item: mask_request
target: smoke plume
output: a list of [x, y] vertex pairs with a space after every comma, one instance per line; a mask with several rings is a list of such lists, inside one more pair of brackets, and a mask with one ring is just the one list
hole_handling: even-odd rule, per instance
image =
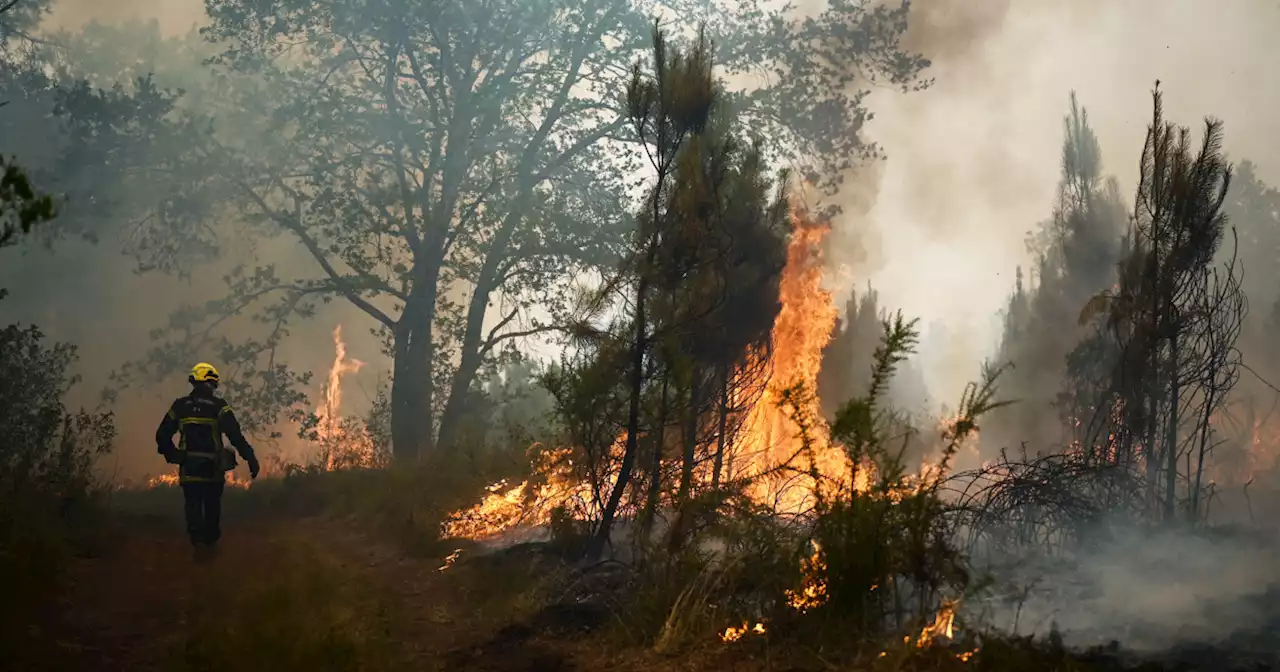
[[1206, 114], [1225, 119], [1227, 150], [1232, 160], [1253, 159], [1264, 182], [1280, 179], [1280, 139], [1271, 116], [1259, 111], [1274, 109], [1280, 90], [1266, 85], [1278, 49], [1271, 38], [1280, 26], [1280, 7], [1273, 3], [1221, 3], [1205, 0], [1102, 2], [915, 0], [908, 32], [908, 45], [934, 62], [927, 74], [936, 81], [921, 93], [875, 92], [869, 134], [889, 157], [869, 175], [876, 184], [869, 211], [845, 216], [834, 262], [849, 267], [845, 287], [870, 281], [881, 293], [881, 303], [946, 327], [947, 338], [925, 336], [922, 359], [933, 398], [955, 399], [964, 383], [976, 376], [979, 360], [992, 354], [1000, 333], [998, 314], [1013, 286], [1016, 266], [1029, 262], [1023, 235], [1049, 216], [1060, 171], [1059, 156], [1069, 91], [1076, 90], [1100, 138], [1104, 172], [1117, 176], [1126, 199], [1132, 196], [1154, 81], [1162, 80], [1168, 117], [1195, 127]]

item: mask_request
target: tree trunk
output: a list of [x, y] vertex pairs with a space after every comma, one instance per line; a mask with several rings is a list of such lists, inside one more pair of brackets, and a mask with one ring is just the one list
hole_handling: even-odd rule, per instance
[[1175, 514], [1179, 416], [1180, 408], [1179, 363], [1178, 340], [1176, 333], [1170, 338], [1170, 358], [1169, 405], [1166, 433], [1166, 445], [1165, 503], [1164, 508], [1167, 521], [1173, 522]]
[[699, 408], [701, 401], [701, 377], [695, 369], [691, 378], [688, 408], [685, 418], [685, 425], [683, 433], [682, 460], [681, 475], [677, 500], [682, 507], [690, 497], [693, 483], [694, 468], [696, 459], [697, 433], [699, 422]]
[[729, 399], [729, 382], [730, 376], [727, 370], [720, 377], [720, 390], [718, 410], [717, 446], [714, 461], [711, 487], [714, 490], [719, 488], [721, 479], [725, 452], [727, 445], [727, 422]]
[[684, 543], [693, 513], [690, 503], [692, 491], [694, 468], [696, 457], [697, 435], [699, 412], [701, 378], [695, 369], [692, 376], [682, 438], [682, 449], [681, 476], [676, 500], [677, 514], [675, 523], [672, 527], [669, 542], [669, 552], [674, 554], [680, 551]]
[[650, 467], [650, 480], [645, 509], [645, 518], [646, 532], [651, 531], [660, 500], [662, 481], [662, 460], [665, 444], [665, 433], [668, 417], [670, 372], [664, 372], [658, 418], [654, 431], [653, 452]]
[[1217, 401], [1217, 395], [1211, 386], [1206, 398], [1204, 414], [1200, 419], [1198, 453], [1188, 511], [1188, 522], [1194, 523], [1198, 515], [1205, 459], [1209, 446], [1210, 434], [1212, 430], [1211, 423], [1212, 414]]
[[618, 476], [601, 517], [601, 521], [586, 550], [587, 560], [599, 560], [610, 538], [612, 525], [623, 495], [630, 480], [637, 450], [641, 399], [644, 376], [644, 364], [647, 347], [647, 324], [646, 299], [648, 288], [648, 274], [656, 259], [657, 243], [656, 232], [649, 240], [645, 266], [641, 270], [637, 286], [633, 350], [629, 383], [630, 393], [625, 450]]
[[438, 445], [448, 449], [458, 441], [459, 426], [465, 415], [466, 401], [484, 359], [485, 351], [483, 328], [491, 296], [497, 290], [501, 262], [508, 261], [509, 248], [528, 201], [528, 193], [533, 187], [527, 183], [522, 185], [521, 195], [515, 202], [489, 247], [468, 306], [459, 364], [454, 374], [445, 408], [441, 416]]
[[434, 353], [433, 325], [438, 274], [433, 269], [421, 275], [411, 291], [400, 319], [394, 331], [394, 353], [391, 398], [392, 450], [397, 462], [412, 462], [433, 451], [433, 418], [434, 384], [432, 374], [432, 361]]
[[468, 311], [459, 364], [453, 375], [447, 401], [440, 420], [438, 445], [447, 450], [455, 447], [460, 437], [460, 425], [466, 413], [466, 402], [484, 358], [482, 339], [483, 322], [487, 311], [488, 301], [493, 289], [492, 283], [481, 275], [481, 284], [475, 288]]
[[555, 124], [560, 119], [570, 95], [572, 85], [585, 57], [585, 52], [576, 52], [573, 66], [535, 134], [523, 151], [518, 168], [520, 179], [518, 195], [511, 203], [502, 224], [485, 253], [483, 264], [469, 303], [459, 365], [451, 384], [449, 397], [440, 422], [439, 445], [449, 447], [456, 443], [459, 424], [465, 414], [465, 401], [484, 357], [483, 325], [492, 293], [498, 289], [501, 265], [508, 260], [514, 235], [527, 210], [532, 194], [540, 179], [535, 173], [538, 159]]

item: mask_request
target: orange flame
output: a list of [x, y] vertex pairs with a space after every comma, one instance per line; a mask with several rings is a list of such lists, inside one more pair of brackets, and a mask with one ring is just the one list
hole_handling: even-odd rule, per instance
[[324, 389], [324, 402], [316, 413], [318, 419], [317, 432], [322, 440], [339, 436], [342, 429], [340, 425], [341, 419], [339, 413], [342, 400], [341, 380], [344, 375], [357, 372], [364, 366], [364, 362], [356, 359], [347, 360], [347, 348], [342, 336], [342, 327], [338, 324], [332, 333], [335, 346], [335, 357]]
[[323, 402], [316, 411], [316, 435], [322, 448], [326, 471], [331, 471], [346, 467], [363, 467], [374, 466], [376, 459], [373, 442], [366, 429], [346, 420], [341, 414], [342, 395], [342, 380], [344, 376], [359, 372], [366, 363], [360, 360], [347, 358], [347, 346], [342, 336], [342, 327], [339, 323], [333, 331], [335, 354], [333, 362], [323, 389]]
[[757, 635], [766, 635], [767, 629], [764, 623], [758, 622], [753, 626], [748, 622], [744, 621], [740, 627], [729, 626], [720, 636], [721, 641], [726, 642], [733, 642], [738, 640], [748, 633], [753, 633]]
[[[935, 616], [934, 622], [923, 629], [917, 641], [917, 647], [924, 648], [930, 646], [941, 636], [951, 640], [954, 634], [953, 629], [957, 602], [953, 600], [944, 600]], [[968, 660], [967, 656], [962, 660]]]
[[822, 557], [820, 546], [815, 540], [812, 544], [813, 551], [811, 555], [801, 561], [801, 570], [803, 582], [802, 589], [798, 591], [786, 590], [785, 594], [789, 606], [794, 609], [803, 613], [824, 604], [827, 598], [827, 585], [825, 579], [826, 564]]
[[[589, 485], [575, 475], [571, 449], [565, 448], [537, 453], [533, 471], [538, 477], [513, 486], [506, 481], [500, 481], [488, 487], [489, 494], [475, 507], [455, 513], [447, 518], [442, 526], [442, 535], [446, 538], [485, 539], [515, 528], [543, 526], [551, 522], [555, 509], [561, 506], [570, 506], [576, 514], [588, 518], [596, 513]], [[625, 441], [625, 433], [614, 446], [614, 450], [620, 450]], [[542, 447], [536, 443], [530, 451], [537, 451]]]
[[[853, 471], [845, 451], [829, 444], [824, 431], [813, 431], [810, 435], [813, 465], [795, 461], [803, 447], [796, 419], [779, 408], [781, 388], [799, 384], [807, 393], [798, 401], [797, 413], [816, 430], [821, 430], [822, 419], [816, 389], [824, 349], [832, 337], [838, 314], [830, 293], [822, 287], [823, 267], [822, 244], [830, 230], [829, 225], [813, 222], [801, 210], [792, 214], [793, 232], [787, 251], [787, 261], [779, 285], [781, 309], [775, 321], [771, 339], [771, 384], [748, 414], [734, 452], [730, 478], [753, 478], [785, 465], [807, 470], [812, 466], [815, 472], [846, 487]], [[785, 479], [759, 480], [751, 493], [758, 501], [770, 503], [784, 513], [798, 513], [809, 507], [814, 488], [819, 486], [806, 477], [794, 478], [789, 475]], [[865, 470], [860, 469], [859, 487], [865, 488]]]
[[[820, 426], [822, 422], [816, 388], [824, 348], [830, 340], [838, 315], [830, 293], [822, 288], [823, 265], [822, 246], [831, 226], [810, 220], [804, 211], [795, 211], [792, 216], [793, 234], [788, 244], [787, 261], [779, 285], [781, 308], [772, 329], [769, 368], [772, 381], [748, 413], [725, 462], [725, 480], [751, 479], [750, 496], [785, 513], [800, 513], [809, 507], [816, 486], [810, 474], [817, 472], [822, 480], [850, 487], [852, 465], [843, 450], [830, 444]], [[591, 502], [589, 485], [576, 479], [568, 461], [569, 448], [549, 453], [541, 465], [535, 465], [535, 472], [544, 478], [541, 484], [522, 483], [515, 486], [502, 482], [493, 485], [481, 504], [448, 517], [442, 529], [446, 537], [488, 538], [518, 526], [538, 526], [550, 521], [551, 511], [568, 500]], [[807, 392], [795, 411], [810, 425], [811, 455], [799, 458], [802, 448], [797, 418], [779, 408], [782, 388], [798, 384]], [[857, 488], [866, 488], [867, 470], [859, 469]], [[621, 454], [626, 437], [624, 432], [612, 449]], [[590, 516], [592, 504], [577, 507]], [[765, 477], [786, 470], [783, 478]], [[703, 473], [698, 476], [709, 481], [711, 474]]]
[[[173, 487], [179, 485], [179, 478], [178, 473], [174, 472], [160, 475], [148, 478], [146, 485], [146, 489], [152, 489], [169, 487]], [[225, 484], [230, 487], [244, 489], [249, 489], [252, 484], [252, 480], [243, 478], [232, 472], [228, 472], [226, 476]]]

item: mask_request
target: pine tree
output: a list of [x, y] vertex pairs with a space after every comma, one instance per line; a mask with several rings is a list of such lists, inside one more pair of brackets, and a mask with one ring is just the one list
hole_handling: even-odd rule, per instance
[[1017, 408], [995, 413], [988, 425], [1000, 443], [1071, 443], [1074, 411], [1062, 405], [1063, 380], [1067, 370], [1067, 356], [1088, 333], [1078, 326], [1079, 308], [1088, 298], [1111, 284], [1125, 217], [1115, 181], [1103, 177], [1098, 140], [1088, 121], [1087, 110], [1080, 106], [1073, 92], [1065, 118], [1061, 163], [1062, 170], [1054, 212], [1028, 240], [1029, 250], [1036, 255], [1037, 267], [1033, 286], [1028, 287], [1019, 267], [1015, 289], [1006, 307], [1004, 334], [1000, 348], [1001, 359], [1014, 365], [1003, 380], [1004, 393], [1019, 400]]

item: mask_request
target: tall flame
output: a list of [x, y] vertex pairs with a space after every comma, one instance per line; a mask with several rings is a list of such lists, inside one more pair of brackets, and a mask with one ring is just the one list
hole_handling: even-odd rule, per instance
[[[373, 441], [366, 429], [348, 421], [341, 414], [343, 395], [342, 383], [345, 376], [359, 372], [365, 366], [365, 362], [348, 356], [348, 350], [340, 324], [333, 329], [334, 359], [321, 392], [322, 400], [315, 412], [316, 420], [315, 433], [321, 448], [324, 468], [331, 471], [339, 468], [375, 466], [376, 460]], [[173, 486], [179, 482], [176, 472], [148, 478], [147, 487], [152, 488]], [[230, 472], [227, 476], [227, 484], [232, 487], [249, 488], [251, 481], [239, 477]]]
[[373, 443], [364, 428], [356, 428], [345, 422], [341, 413], [343, 376], [360, 372], [366, 362], [347, 357], [347, 346], [342, 336], [342, 325], [334, 327], [333, 336], [335, 355], [323, 391], [323, 400], [316, 412], [316, 435], [324, 452], [325, 468], [331, 471], [339, 468], [353, 466], [372, 466], [374, 459]]
[[341, 433], [341, 422], [340, 409], [342, 401], [342, 376], [351, 373], [357, 373], [364, 365], [363, 361], [356, 359], [347, 360], [347, 346], [342, 337], [342, 327], [339, 323], [332, 332], [335, 349], [335, 357], [323, 389], [323, 402], [316, 412], [317, 420], [317, 433], [322, 441], [338, 437]]
[[[813, 464], [795, 463], [802, 445], [796, 420], [779, 407], [781, 389], [799, 384], [808, 394], [794, 401], [799, 407], [794, 410], [813, 426], [822, 422], [819, 401], [816, 391], [823, 351], [832, 337], [838, 314], [830, 293], [822, 287], [823, 269], [822, 245], [830, 229], [829, 225], [810, 220], [802, 210], [792, 215], [793, 233], [787, 250], [787, 261], [779, 285], [781, 308], [772, 330], [770, 362], [771, 383], [748, 413], [734, 451], [734, 469], [731, 478], [757, 476], [784, 466], [816, 470], [822, 477], [846, 484], [852, 471], [844, 451], [830, 445], [825, 432], [817, 431], [810, 435]], [[753, 494], [758, 500], [771, 503], [784, 512], [795, 513], [807, 508], [815, 483], [789, 477], [776, 481], [760, 481]]]

